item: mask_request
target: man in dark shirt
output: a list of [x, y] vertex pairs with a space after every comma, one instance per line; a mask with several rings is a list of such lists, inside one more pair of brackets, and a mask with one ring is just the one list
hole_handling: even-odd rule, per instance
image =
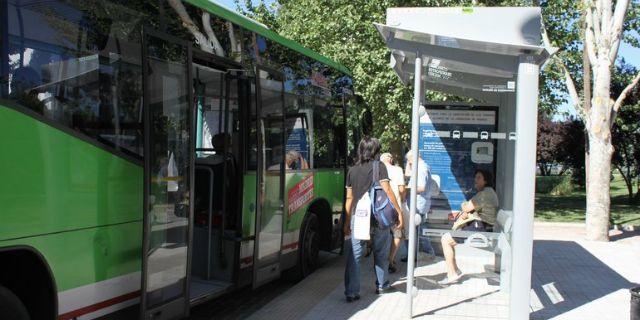
[[[345, 245], [347, 252], [347, 262], [345, 272], [345, 294], [347, 303], [360, 299], [360, 262], [367, 240], [352, 239], [351, 231], [354, 226], [351, 217], [357, 202], [371, 189], [373, 182], [373, 163], [378, 157], [380, 150], [380, 145], [377, 139], [366, 137], [359, 143], [357, 164], [348, 171], [346, 182], [346, 201], [345, 206], [346, 210], [344, 226]], [[383, 227], [373, 223], [370, 233], [373, 250], [376, 279], [376, 294], [387, 292], [390, 287], [387, 277], [391, 239], [391, 233], [389, 227]], [[398, 221], [397, 228], [403, 228], [403, 219], [401, 210], [391, 188], [385, 164], [378, 163], [378, 177], [379, 183], [394, 207], [398, 215]]]
[[[362, 165], [358, 165], [350, 168], [347, 175], [346, 182], [346, 188], [351, 188], [353, 193], [353, 199], [359, 200], [363, 195], [369, 191], [373, 183], [373, 160]], [[389, 181], [388, 173], [386, 168], [383, 164], [379, 164], [379, 182]], [[358, 201], [353, 201], [350, 212], [353, 212]]]

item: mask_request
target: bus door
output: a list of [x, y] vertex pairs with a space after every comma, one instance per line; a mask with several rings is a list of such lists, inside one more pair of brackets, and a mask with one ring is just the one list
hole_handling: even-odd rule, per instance
[[141, 305], [141, 319], [173, 319], [182, 318], [188, 315], [189, 270], [192, 209], [193, 158], [194, 148], [192, 141], [193, 116], [190, 65], [191, 48], [188, 44], [153, 31], [145, 30], [143, 42], [144, 120], [145, 139], [144, 152], [144, 200]]
[[196, 304], [222, 294], [234, 288], [239, 264], [239, 254], [242, 237], [241, 229], [242, 223], [240, 211], [242, 198], [242, 174], [240, 170], [243, 166], [242, 150], [244, 129], [241, 121], [248, 97], [245, 93], [247, 78], [242, 75], [244, 70], [240, 70], [232, 63], [196, 49], [193, 53], [192, 73], [194, 85], [194, 99], [196, 111], [196, 133], [194, 193], [194, 220], [193, 227], [190, 292], [191, 303]]
[[285, 153], [284, 130], [284, 83], [282, 74], [276, 71], [259, 67], [256, 76], [258, 91], [258, 108], [257, 112], [258, 148], [257, 167], [258, 171], [257, 192], [257, 209], [254, 254], [253, 287], [255, 288], [280, 276], [280, 258], [284, 217], [284, 161]]

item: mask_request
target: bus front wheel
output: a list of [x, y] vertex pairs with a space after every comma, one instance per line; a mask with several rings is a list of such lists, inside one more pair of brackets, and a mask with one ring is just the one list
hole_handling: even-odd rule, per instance
[[320, 245], [319, 222], [315, 213], [309, 213], [301, 229], [300, 244], [299, 267], [299, 277], [303, 278], [307, 276], [317, 269]]
[[3, 319], [24, 320], [29, 320], [30, 318], [29, 314], [26, 309], [24, 305], [21, 301], [13, 292], [2, 286], [0, 286], [0, 313], [3, 317]]

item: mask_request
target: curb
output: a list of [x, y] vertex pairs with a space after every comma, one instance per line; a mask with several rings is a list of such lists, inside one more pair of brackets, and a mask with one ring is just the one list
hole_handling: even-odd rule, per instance
[[584, 227], [585, 223], [583, 222], [560, 222], [540, 221], [534, 221], [534, 225], [545, 226], [567, 227]]
[[[560, 222], [538, 221], [534, 221], [534, 225], [543, 226], [567, 227], [584, 227], [586, 223], [582, 222]], [[640, 231], [640, 225], [617, 224], [613, 224], [611, 227], [612, 230], [626, 231], [627, 232]]]

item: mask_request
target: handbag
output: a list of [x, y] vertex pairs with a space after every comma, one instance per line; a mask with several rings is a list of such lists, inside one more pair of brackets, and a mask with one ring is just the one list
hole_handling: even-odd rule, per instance
[[353, 238], [357, 240], [370, 240], [370, 227], [371, 223], [370, 219], [371, 213], [371, 201], [368, 193], [365, 193], [360, 199], [356, 205], [355, 211], [353, 215]]
[[460, 229], [464, 227], [471, 222], [476, 221], [474, 220], [479, 220], [477, 216], [473, 213], [468, 213], [466, 218], [464, 219], [460, 219], [460, 218], [462, 214], [457, 215], [455, 221], [452, 227], [452, 230], [456, 230]]

